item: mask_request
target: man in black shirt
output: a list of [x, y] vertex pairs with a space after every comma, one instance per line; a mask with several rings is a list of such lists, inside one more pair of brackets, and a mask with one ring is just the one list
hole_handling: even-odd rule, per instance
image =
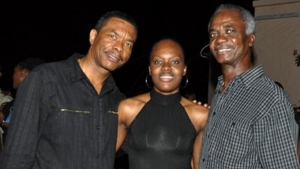
[[54, 63], [48, 63], [38, 67], [29, 74], [19, 87], [14, 105], [14, 110], [5, 146], [0, 159], [0, 169], [85, 169], [113, 169], [115, 153], [115, 149], [117, 133], [117, 108], [119, 101], [126, 98], [118, 89], [110, 72], [115, 70], [123, 65], [129, 60], [133, 46], [137, 37], [137, 27], [135, 21], [129, 16], [124, 13], [116, 11], [112, 11], [107, 13], [99, 20], [94, 29], [91, 30], [89, 40], [90, 44], [90, 48], [85, 56], [77, 53], [73, 54], [69, 59]]

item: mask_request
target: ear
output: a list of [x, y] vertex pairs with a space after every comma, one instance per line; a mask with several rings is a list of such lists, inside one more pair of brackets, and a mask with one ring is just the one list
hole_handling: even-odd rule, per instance
[[151, 77], [151, 69], [149, 65], [148, 68], [149, 74]]
[[28, 69], [23, 69], [21, 72], [22, 77], [26, 77], [28, 75], [29, 71]]
[[92, 45], [93, 44], [96, 37], [98, 33], [97, 30], [93, 29], [90, 31], [89, 42], [90, 40], [90, 45]]
[[183, 73], [183, 76], [185, 76], [187, 71], [187, 66], [185, 65]]
[[249, 37], [249, 47], [253, 47], [255, 40], [255, 36], [256, 38], [255, 34], [250, 34]]

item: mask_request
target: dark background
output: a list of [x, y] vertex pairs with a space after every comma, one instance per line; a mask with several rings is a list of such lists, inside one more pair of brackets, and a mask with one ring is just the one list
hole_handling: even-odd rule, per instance
[[[87, 1], [38, 1], [34, 0], [20, 1], [2, 1], [0, 4], [0, 63], [4, 68], [4, 74], [1, 80], [1, 88], [12, 90], [12, 75], [14, 66], [21, 60], [30, 57], [38, 57], [43, 59], [47, 62], [57, 61], [66, 59], [75, 52], [85, 54], [89, 47], [89, 32], [93, 27], [102, 14], [110, 10], [120, 10], [129, 14], [135, 19], [139, 27], [139, 33], [137, 43], [135, 44], [131, 58], [125, 66], [113, 73], [116, 81], [121, 91], [129, 97], [149, 90], [144, 83], [145, 78], [148, 73], [148, 60], [150, 50], [155, 41], [165, 36], [170, 36], [176, 38], [183, 46], [185, 50], [188, 69], [187, 75], [189, 79], [189, 83], [187, 89], [195, 91], [197, 96], [197, 100], [207, 103], [208, 76], [210, 59], [204, 58], [200, 56], [200, 50], [208, 43], [207, 30], [207, 24], [211, 15], [216, 7], [223, 3], [231, 3], [241, 5], [254, 13], [252, 0], [213, 0], [205, 1], [201, 0], [189, 1], [143, 1], [143, 0], [135, 2], [131, 0], [100, 0], [91, 2]], [[209, 52], [206, 48], [205, 52]]]

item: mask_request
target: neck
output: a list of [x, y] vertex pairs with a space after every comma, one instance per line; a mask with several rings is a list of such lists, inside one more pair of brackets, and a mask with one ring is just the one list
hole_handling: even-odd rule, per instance
[[106, 80], [109, 75], [109, 72], [107, 71], [101, 71], [101, 70], [96, 68], [96, 67], [90, 60], [85, 57], [83, 58], [78, 60], [79, 65], [84, 73], [91, 83], [97, 92], [99, 94], [103, 85], [104, 81]]
[[239, 66], [234, 67], [232, 66], [223, 65], [222, 68], [222, 72], [224, 83], [225, 84], [222, 84], [223, 91], [225, 89], [233, 78], [245, 72], [253, 67], [254, 66], [250, 63], [251, 64], [246, 64]]

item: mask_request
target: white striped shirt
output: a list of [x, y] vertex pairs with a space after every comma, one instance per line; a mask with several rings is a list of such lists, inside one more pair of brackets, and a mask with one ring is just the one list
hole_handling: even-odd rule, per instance
[[226, 89], [222, 93], [221, 90], [224, 77], [220, 76], [214, 97], [211, 105], [209, 118], [207, 124], [203, 138], [199, 164], [199, 169], [259, 169], [263, 168], [272, 169], [300, 169], [296, 151], [297, 147], [298, 126], [295, 120], [293, 107], [286, 92], [279, 87], [271, 80], [264, 75], [262, 66], [257, 66], [232, 79]]

